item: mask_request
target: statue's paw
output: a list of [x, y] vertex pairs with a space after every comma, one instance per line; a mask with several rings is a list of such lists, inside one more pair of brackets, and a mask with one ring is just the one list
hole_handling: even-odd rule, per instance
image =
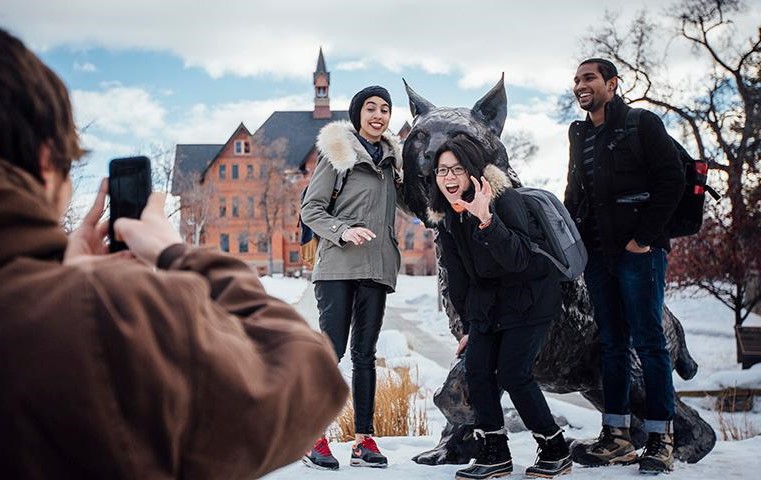
[[421, 453], [413, 457], [412, 460], [416, 463], [424, 465], [440, 465], [446, 463], [446, 452], [439, 449], [433, 449]]

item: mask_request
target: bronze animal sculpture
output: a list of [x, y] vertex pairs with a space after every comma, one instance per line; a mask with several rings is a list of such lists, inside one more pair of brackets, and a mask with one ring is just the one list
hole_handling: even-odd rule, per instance
[[[402, 189], [404, 201], [413, 213], [430, 227], [435, 228], [436, 224], [427, 214], [429, 194], [434, 186], [430, 179], [436, 152], [443, 142], [457, 133], [467, 133], [486, 146], [493, 163], [505, 171], [514, 187], [522, 186], [518, 176], [510, 166], [508, 156], [500, 137], [507, 115], [507, 101], [503, 78], [471, 108], [437, 107], [416, 93], [405, 82], [414, 121], [403, 148], [405, 179]], [[597, 334], [585, 285], [580, 280], [563, 284], [563, 310], [560, 320], [554, 324], [534, 367], [534, 373], [543, 390], [558, 393], [579, 392], [597, 408], [602, 409], [600, 358]], [[422, 464], [467, 463], [475, 454], [476, 446], [469, 423], [474, 417], [464, 393], [463, 368], [452, 372], [436, 396], [435, 403], [448, 420], [438, 445], [433, 449], [417, 455], [413, 460]], [[674, 420], [676, 458], [689, 463], [697, 462], [712, 450], [716, 440], [714, 430], [691, 408], [677, 398], [676, 413]], [[686, 380], [695, 376], [698, 366], [689, 354], [680, 322], [664, 307], [663, 323], [673, 364], [678, 374]], [[641, 429], [645, 407], [642, 371], [634, 350], [630, 350], [633, 360], [631, 392], [632, 420], [632, 436], [636, 447], [640, 448], [646, 442], [646, 433]], [[461, 323], [448, 301], [446, 272], [441, 268], [439, 280], [452, 333], [459, 339], [463, 335]]]

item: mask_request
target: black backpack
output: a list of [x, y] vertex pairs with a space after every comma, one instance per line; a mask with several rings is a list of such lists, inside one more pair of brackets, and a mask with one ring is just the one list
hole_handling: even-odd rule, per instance
[[[707, 191], [716, 201], [721, 197], [714, 189], [706, 184], [707, 180], [708, 166], [707, 162], [692, 158], [682, 145], [672, 137], [670, 137], [678, 152], [685, 172], [685, 188], [677, 208], [668, 223], [665, 230], [669, 238], [675, 238], [697, 234], [702, 226], [705, 195]], [[639, 126], [642, 109], [638, 108], [631, 108], [626, 114], [624, 135], [629, 139], [632, 150], [637, 158], [642, 161], [644, 156], [639, 134]]]
[[[302, 263], [312, 269], [316, 260], [316, 254], [319, 238], [310, 227], [305, 224], [299, 214], [299, 219], [298, 224], [301, 231], [300, 242], [300, 255]], [[344, 188], [350, 170], [347, 170], [345, 174], [337, 176], [336, 181], [327, 210], [328, 213], [332, 213], [337, 198]], [[301, 197], [302, 205], [308, 186], [302, 192]]]

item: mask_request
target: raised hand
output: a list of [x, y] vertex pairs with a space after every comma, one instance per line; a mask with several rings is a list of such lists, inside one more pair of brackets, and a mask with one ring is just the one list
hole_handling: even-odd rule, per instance
[[488, 221], [492, 215], [489, 208], [492, 198], [492, 188], [488, 181], [482, 176], [480, 183], [475, 177], [471, 176], [471, 181], [474, 187], [475, 193], [473, 200], [469, 202], [461, 199], [456, 201], [455, 203], [461, 206], [473, 215], [480, 219], [482, 223]]
[[108, 256], [108, 246], [104, 241], [108, 231], [108, 221], [100, 221], [104, 209], [106, 196], [108, 192], [108, 181], [104, 178], [100, 184], [99, 190], [91, 208], [84, 218], [81, 225], [69, 235], [67, 247], [64, 254], [63, 263], [67, 265], [76, 265], [88, 264], [118, 257], [128, 257], [132, 255], [127, 251], [119, 252]]
[[459, 340], [457, 348], [455, 354], [458, 357], [464, 353], [467, 347], [469, 336], [470, 335], [466, 334]]

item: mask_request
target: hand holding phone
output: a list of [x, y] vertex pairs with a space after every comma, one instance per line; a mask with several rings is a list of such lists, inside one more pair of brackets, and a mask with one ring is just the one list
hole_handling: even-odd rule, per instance
[[121, 217], [139, 219], [142, 212], [146, 205], [152, 189], [150, 160], [144, 156], [113, 159], [109, 165], [109, 182], [110, 210], [109, 227], [110, 251], [115, 252], [127, 249], [127, 245], [123, 241], [118, 241], [114, 229], [114, 222]]
[[164, 212], [165, 194], [156, 192], [150, 195], [146, 206], [139, 220], [135, 219], [123, 218], [117, 220], [114, 226], [120, 237], [124, 239], [129, 246], [130, 253], [148, 265], [155, 265], [159, 256], [167, 247], [177, 244], [184, 243], [181, 236], [166, 216]]
[[98, 192], [92, 206], [83, 219], [81, 225], [68, 236], [68, 243], [64, 254], [63, 263], [68, 265], [85, 262], [104, 257], [108, 250], [108, 245], [104, 244], [104, 239], [107, 234], [108, 223], [100, 221], [104, 210], [107, 194], [107, 179], [103, 178], [100, 184]]

